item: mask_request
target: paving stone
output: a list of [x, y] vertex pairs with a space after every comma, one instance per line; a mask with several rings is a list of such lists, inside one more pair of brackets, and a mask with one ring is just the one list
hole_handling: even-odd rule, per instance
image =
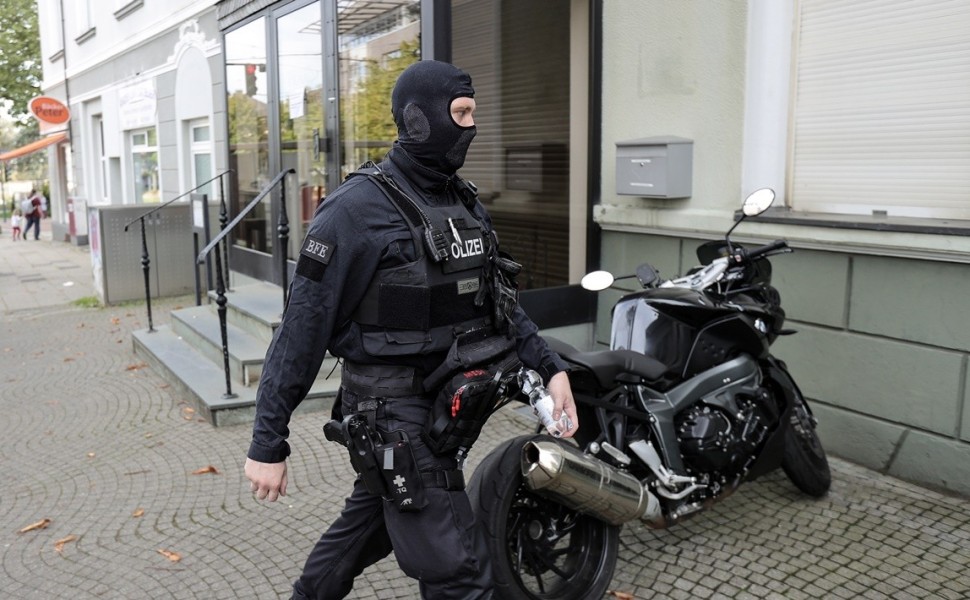
[[[6, 484], [0, 499], [0, 586], [3, 598], [135, 598], [256, 600], [287, 597], [309, 549], [340, 509], [354, 477], [342, 449], [324, 441], [320, 432], [326, 414], [296, 414], [291, 426], [290, 495], [270, 506], [253, 500], [241, 470], [251, 428], [243, 424], [214, 429], [187, 411], [189, 404], [168, 381], [138, 361], [131, 351], [131, 332], [147, 324], [144, 304], [86, 310], [69, 304], [74, 297], [93, 296], [88, 252], [47, 239], [15, 248], [8, 238], [0, 239], [0, 273], [29, 264], [31, 282], [0, 289], [0, 478]], [[849, 598], [883, 599], [970, 598], [970, 501], [940, 494], [832, 457], [833, 487], [826, 497], [814, 500], [800, 495], [779, 470], [747, 485], [709, 510], [663, 531], [632, 522], [621, 529], [620, 559], [610, 587], [638, 598], [782, 599]], [[418, 584], [404, 576], [391, 556], [364, 572], [349, 598], [370, 600], [418, 598]], [[529, 429], [519, 416], [503, 411], [489, 425], [469, 460], [470, 471], [492, 447], [512, 433]], [[165, 324], [172, 309], [193, 301], [183, 298], [153, 301], [154, 323]], [[45, 517], [52, 519], [48, 529], [10, 534]], [[220, 474], [192, 475], [192, 470], [213, 464]], [[57, 553], [53, 543], [69, 535], [79, 536]], [[180, 553], [182, 561], [173, 564], [158, 549]], [[29, 263], [17, 257], [31, 247]]]

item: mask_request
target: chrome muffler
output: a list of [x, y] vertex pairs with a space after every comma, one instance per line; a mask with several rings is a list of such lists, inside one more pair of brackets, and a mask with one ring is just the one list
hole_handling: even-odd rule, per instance
[[527, 487], [541, 496], [551, 499], [579, 512], [593, 516], [612, 525], [619, 525], [635, 519], [644, 520], [650, 527], [661, 528], [667, 526], [658, 499], [633, 476], [617, 469], [567, 443], [555, 441], [533, 440], [524, 444], [521, 457], [521, 468]]

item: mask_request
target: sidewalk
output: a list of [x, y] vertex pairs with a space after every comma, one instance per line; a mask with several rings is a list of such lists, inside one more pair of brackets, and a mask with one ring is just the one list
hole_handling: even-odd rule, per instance
[[34, 240], [34, 231], [30, 231], [30, 239], [13, 242], [9, 220], [0, 222], [0, 308], [3, 313], [66, 305], [81, 298], [95, 296], [91, 273], [90, 248], [51, 242], [50, 219], [42, 219], [40, 240]]
[[[93, 294], [87, 250], [48, 240], [12, 243], [6, 222], [0, 244], [0, 478], [4, 485], [0, 500], [0, 595], [17, 599], [285, 599], [310, 547], [340, 509], [353, 477], [342, 448], [323, 440], [324, 413], [297, 414], [292, 423], [289, 496], [271, 506], [255, 502], [244, 479], [241, 468], [250, 437], [249, 425], [213, 428], [197, 417], [172, 386], [132, 354], [131, 332], [146, 325], [144, 305], [84, 309], [69, 302]], [[781, 598], [954, 599], [970, 597], [970, 501], [933, 492], [833, 458], [833, 488], [826, 498], [814, 501], [799, 494], [780, 471], [744, 487], [716, 507], [667, 531], [652, 531], [636, 523], [624, 526], [612, 589], [637, 598]], [[418, 598], [417, 588], [388, 557], [359, 577], [352, 599]], [[529, 428], [516, 413], [502, 411], [487, 427], [469, 462], [469, 471], [497, 441]], [[167, 323], [169, 310], [193, 301], [182, 297], [152, 303], [155, 323]], [[17, 531], [49, 518], [47, 528]]]

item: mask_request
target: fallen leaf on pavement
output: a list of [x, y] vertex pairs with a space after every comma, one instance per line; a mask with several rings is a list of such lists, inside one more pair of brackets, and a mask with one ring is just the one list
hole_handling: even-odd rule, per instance
[[120, 324], [120, 318], [116, 317], [112, 317], [110, 321], [111, 321], [112, 324], [116, 325]]
[[179, 554], [168, 550], [162, 549], [158, 549], [157, 552], [161, 554], [165, 557], [172, 562], [178, 562], [183, 558]]
[[134, 518], [138, 518], [143, 516], [145, 512], [143, 508], [137, 508], [132, 514], [133, 519]]
[[182, 411], [187, 414], [191, 414], [195, 413], [195, 409], [187, 406], [182, 408]]
[[63, 362], [67, 363], [68, 362], [73, 362], [75, 359], [71, 357], [67, 357], [63, 359]]
[[198, 469], [192, 472], [193, 475], [208, 474], [206, 473], [216, 474], [220, 474], [216, 467], [212, 466], [213, 465], [208, 465], [208, 466]]
[[157, 386], [160, 388], [158, 389], [166, 389], [170, 387], [171, 387], [171, 385], [167, 383]]
[[62, 552], [65, 545], [70, 542], [76, 541], [78, 538], [78, 536], [71, 534], [55, 542], [55, 551]]
[[19, 530], [18, 533], [24, 533], [35, 530], [44, 529], [51, 523], [51, 519], [46, 518], [34, 523], [29, 525]]
[[125, 370], [127, 371], [131, 371], [140, 369], [144, 368], [148, 366], [147, 363], [141, 362], [143, 363], [138, 363], [130, 365], [127, 366]]
[[635, 597], [630, 593], [608, 590], [607, 594], [616, 598], [619, 600], [635, 600]]
[[88, 454], [87, 452], [87, 457], [90, 458], [94, 458], [96, 455], [97, 454], [93, 452], [89, 452]]

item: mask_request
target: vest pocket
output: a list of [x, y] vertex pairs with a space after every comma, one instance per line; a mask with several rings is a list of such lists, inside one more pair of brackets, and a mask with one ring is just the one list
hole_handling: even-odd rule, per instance
[[419, 331], [386, 331], [361, 332], [362, 347], [366, 353], [372, 356], [396, 356], [422, 354], [428, 350], [431, 345], [432, 339], [429, 332]]

